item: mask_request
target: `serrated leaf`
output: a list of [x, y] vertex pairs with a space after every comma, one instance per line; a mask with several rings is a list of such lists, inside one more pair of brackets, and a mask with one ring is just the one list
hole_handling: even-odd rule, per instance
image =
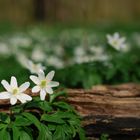
[[40, 108], [45, 111], [49, 112], [52, 111], [52, 108], [49, 102], [45, 101], [41, 101], [43, 102], [40, 102]]
[[65, 134], [61, 126], [57, 126], [53, 136], [53, 140], [61, 140], [59, 139], [64, 140], [65, 140]]
[[17, 116], [14, 123], [16, 126], [28, 126], [32, 124], [32, 122], [28, 119], [23, 116]]
[[45, 101], [42, 101], [38, 100], [40, 101], [36, 100], [38, 101], [33, 101], [28, 103], [25, 107], [26, 109], [29, 108], [38, 108], [44, 111], [48, 111], [48, 112], [52, 111], [52, 108], [49, 102]]
[[0, 129], [6, 128], [8, 125], [0, 123]]
[[62, 109], [70, 110], [74, 110], [73, 109], [71, 106], [64, 102], [60, 101], [58, 102], [54, 102], [53, 105], [58, 107]]
[[20, 129], [19, 131], [20, 127], [16, 127], [15, 125], [12, 126], [13, 134], [13, 140], [19, 140], [20, 134]]
[[62, 124], [62, 129], [63, 129], [65, 134], [70, 137], [72, 136], [72, 132], [70, 128], [70, 125], [66, 124], [64, 124], [63, 126]]
[[41, 130], [39, 131], [39, 135], [37, 139], [38, 140], [53, 140], [52, 137], [52, 133], [51, 132], [46, 125], [42, 124], [41, 125]]
[[50, 102], [52, 103], [57, 97], [62, 96], [66, 96], [66, 92], [64, 91], [63, 91], [53, 94], [50, 95]]
[[48, 127], [50, 131], [54, 131], [56, 129], [56, 125], [54, 124], [48, 124]]
[[10, 118], [7, 114], [3, 113], [0, 113], [0, 121], [1, 121], [8, 124], [9, 122], [10, 124]]
[[52, 114], [52, 115], [43, 114], [41, 117], [41, 121], [54, 122], [52, 123], [63, 124], [66, 122], [60, 118], [58, 118], [60, 117]]
[[19, 140], [33, 140], [33, 139], [26, 131], [22, 130], [21, 132], [20, 130], [20, 135]]
[[25, 112], [21, 114], [24, 116], [30, 121], [40, 130], [41, 129], [40, 125], [40, 121], [38, 120], [36, 116], [35, 116], [30, 113]]
[[81, 128], [78, 129], [79, 139], [82, 140], [86, 140], [85, 133], [85, 131]]
[[6, 128], [5, 128], [1, 130], [0, 133], [0, 139], [5, 140], [11, 140], [10, 134], [7, 130]]
[[64, 111], [58, 111], [53, 115], [56, 116], [60, 116], [58, 117], [62, 119], [66, 119], [69, 120], [67, 119], [76, 120], [76, 119], [79, 120], [76, 118], [80, 117], [77, 115], [73, 113], [75, 112], [68, 111], [62, 112]]

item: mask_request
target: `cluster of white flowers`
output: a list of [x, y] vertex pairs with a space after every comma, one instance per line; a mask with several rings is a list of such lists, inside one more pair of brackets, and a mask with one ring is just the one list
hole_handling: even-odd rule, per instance
[[76, 48], [75, 53], [74, 62], [79, 63], [87, 62], [96, 61], [107, 61], [109, 59], [107, 55], [105, 54], [102, 46], [92, 46], [88, 47], [80, 46]]
[[[40, 68], [43, 68], [39, 66], [41, 65], [36, 65], [32, 62], [30, 61], [31, 64], [29, 65], [35, 65], [31, 68], [31, 72], [37, 74], [37, 77], [36, 75], [32, 75], [31, 74], [30, 79], [37, 85], [33, 87], [32, 90], [33, 93], [40, 93], [40, 98], [41, 100], [45, 100], [46, 94], [52, 94], [53, 92], [53, 91], [52, 87], [56, 87], [59, 86], [59, 82], [53, 81], [52, 80], [54, 76], [55, 72], [53, 71], [49, 72], [46, 77], [44, 71]], [[11, 106], [16, 104], [18, 100], [22, 103], [26, 103], [27, 101], [31, 101], [32, 99], [32, 97], [27, 94], [26, 95], [26, 90], [29, 88], [30, 84], [30, 82], [26, 82], [19, 86], [18, 87], [18, 83], [16, 77], [12, 76], [11, 78], [10, 85], [6, 80], [2, 80], [1, 83], [5, 89], [6, 91], [0, 93], [0, 99], [10, 99]]]
[[[30, 69], [32, 73], [37, 72], [40, 68], [44, 70], [43, 66], [41, 64], [35, 65], [34, 65], [28, 60], [31, 60], [37, 63], [42, 63], [46, 65], [53, 66], [57, 68], [63, 68], [69, 65], [72, 65], [76, 63], [83, 63], [88, 62], [101, 61], [105, 62], [109, 60], [109, 56], [105, 52], [106, 45], [100, 45], [100, 39], [99, 41], [100, 35], [97, 39], [98, 34], [97, 36], [95, 33], [86, 33], [85, 31], [79, 30], [64, 31], [58, 36], [54, 37], [50, 36], [43, 31], [39, 30], [41, 29], [34, 28], [34, 29], [28, 31], [30, 32], [12, 34], [12, 36], [5, 36], [0, 38], [0, 56], [5, 56], [9, 57], [10, 56], [14, 56], [16, 57], [18, 62], [24, 67]], [[115, 33], [112, 35], [107, 35], [107, 39], [109, 44], [115, 49], [119, 51], [125, 52], [129, 50], [130, 49], [130, 45], [126, 42], [126, 38], [124, 37], [120, 37], [119, 33]], [[139, 41], [139, 37], [137, 33], [134, 38]]]

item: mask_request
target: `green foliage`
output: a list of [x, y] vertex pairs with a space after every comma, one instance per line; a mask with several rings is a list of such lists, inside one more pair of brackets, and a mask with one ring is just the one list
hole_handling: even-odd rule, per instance
[[[0, 79], [9, 79], [9, 75], [14, 75], [20, 77], [19, 82], [22, 82], [29, 77], [29, 71], [24, 69], [18, 62], [18, 58], [16, 53], [27, 55], [27, 58], [31, 58], [33, 50], [37, 48], [41, 49], [46, 55], [45, 61], [40, 61], [45, 65], [47, 65], [47, 71], [52, 68], [57, 71], [56, 74], [56, 80], [60, 82], [64, 87], [73, 88], [90, 88], [95, 85], [100, 84], [118, 84], [126, 82], [140, 82], [140, 62], [139, 51], [140, 53], [139, 40], [140, 36], [139, 31], [139, 26], [134, 27], [124, 26], [119, 25], [117, 26], [113, 26], [93, 28], [92, 27], [84, 29], [80, 28], [72, 28], [68, 29], [62, 28], [61, 29], [55, 28], [48, 28], [39, 27], [27, 29], [26, 31], [22, 31], [23, 37], [20, 33], [19, 36], [31, 40], [31, 46], [24, 47], [19, 45], [15, 47], [19, 50], [16, 52], [11, 52], [11, 56], [0, 55], [0, 63], [1, 67], [0, 72]], [[75, 49], [78, 47], [84, 48], [87, 57], [93, 55], [90, 51], [90, 47], [96, 50], [100, 45], [103, 50], [104, 54], [110, 57], [107, 61], [103, 61], [95, 60], [85, 63], [78, 64], [74, 61], [75, 59]], [[126, 42], [130, 45], [130, 51], [126, 52], [116, 51], [109, 45], [107, 43], [106, 34], [115, 32], [119, 31], [121, 35], [127, 38]], [[1, 41], [6, 43], [6, 45], [9, 45], [9, 41], [14, 38], [17, 39], [18, 37], [18, 33], [14, 33], [9, 34], [1, 35]], [[64, 63], [64, 67], [59, 69], [54, 65], [49, 63], [50, 57], [59, 60], [55, 62], [56, 64], [60, 62]], [[99, 58], [103, 56], [100, 53], [98, 57]], [[9, 47], [12, 48], [12, 45]], [[137, 31], [137, 33], [134, 32]]]
[[101, 135], [100, 140], [108, 140], [109, 139], [109, 135], [104, 133], [104, 134]]
[[98, 61], [94, 62], [85, 63], [81, 64], [77, 64], [57, 71], [56, 78], [60, 83], [64, 84], [65, 87], [78, 88], [90, 88], [95, 85], [106, 84], [110, 84], [110, 85], [114, 84], [129, 83], [129, 82], [140, 83], [140, 61], [139, 56], [140, 48], [135, 47], [135, 48], [131, 50], [131, 52], [124, 53], [120, 52], [115, 52], [112, 58], [107, 62], [106, 63]]
[[38, 98], [40, 97], [35, 97], [32, 101], [24, 104], [18, 105], [11, 107], [11, 111], [12, 111], [10, 114], [0, 113], [0, 137], [4, 140], [72, 140], [76, 138], [77, 136], [81, 140], [86, 140], [84, 131], [81, 127], [81, 120], [80, 116], [76, 113], [72, 107], [63, 100], [60, 101], [56, 98], [63, 95], [64, 97], [65, 93], [64, 92], [60, 92], [53, 95], [52, 94], [49, 101], [45, 100], [46, 101], [42, 101]]

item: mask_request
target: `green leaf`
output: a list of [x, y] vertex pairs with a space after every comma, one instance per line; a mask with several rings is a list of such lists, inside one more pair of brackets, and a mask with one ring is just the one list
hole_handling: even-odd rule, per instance
[[20, 134], [20, 129], [19, 131], [20, 127], [16, 127], [15, 125], [12, 126], [13, 134], [13, 140], [19, 140]]
[[58, 125], [56, 128], [56, 132], [55, 130], [53, 137], [53, 140], [61, 140], [59, 139], [64, 140], [65, 140], [65, 135], [64, 131], [61, 126]]
[[43, 102], [40, 102], [40, 108], [45, 111], [49, 112], [52, 111], [52, 108], [49, 102], [45, 101], [41, 101]]
[[39, 135], [37, 139], [38, 140], [53, 140], [52, 137], [52, 133], [51, 132], [46, 125], [42, 124], [41, 125], [41, 130], [39, 131]]
[[14, 123], [16, 126], [28, 126], [32, 124], [32, 122], [28, 119], [23, 116], [17, 116]]
[[21, 114], [24, 116], [35, 125], [38, 129], [39, 131], [41, 129], [40, 125], [40, 121], [38, 120], [36, 116], [35, 116], [30, 113], [25, 112]]
[[54, 124], [48, 124], [48, 127], [50, 131], [54, 131], [56, 129], [56, 125]]
[[75, 119], [79, 119], [79, 116], [74, 113], [75, 112], [68, 111], [64, 112], [62, 111], [58, 111], [53, 115], [56, 116], [57, 116], [62, 119], [69, 119], [74, 120]]
[[15, 113], [20, 113], [22, 111], [25, 104], [22, 104], [18, 105], [11, 107], [12, 112]]
[[5, 128], [9, 125], [5, 124], [0, 123], [0, 129], [1, 129]]
[[20, 130], [20, 135], [19, 140], [33, 140], [33, 139], [26, 131], [22, 130], [21, 132]]
[[100, 138], [100, 140], [108, 140], [109, 139], [109, 135], [107, 134], [105, 134], [103, 133]]
[[64, 91], [63, 91], [53, 94], [50, 95], [50, 102], [52, 103], [57, 97], [62, 96], [66, 96], [66, 92]]
[[72, 132], [70, 128], [70, 125], [66, 124], [64, 124], [63, 126], [62, 124], [62, 129], [63, 129], [65, 134], [70, 137], [72, 137]]
[[10, 123], [10, 118], [7, 114], [3, 113], [0, 113], [0, 121], [1, 121], [8, 124]]
[[52, 123], [63, 124], [66, 122], [60, 118], [58, 118], [60, 117], [53, 114], [51, 115], [43, 114], [41, 117], [41, 121], [54, 122]]
[[57, 102], [54, 102], [53, 105], [62, 109], [69, 110], [73, 110], [73, 107], [72, 107], [66, 103], [61, 101]]
[[85, 131], [81, 128], [78, 129], [79, 139], [82, 140], [86, 140]]
[[10, 134], [7, 130], [6, 128], [5, 128], [1, 130], [0, 133], [0, 139], [5, 140], [11, 140]]
[[52, 108], [49, 102], [45, 101], [42, 101], [38, 100], [40, 101], [36, 100], [34, 101], [32, 101], [26, 104], [25, 108], [27, 109], [28, 108], [38, 108], [44, 111], [48, 111], [48, 112], [52, 111]]
[[72, 125], [70, 125], [70, 129], [72, 133], [72, 137], [75, 137], [76, 135], [76, 130], [74, 126]]

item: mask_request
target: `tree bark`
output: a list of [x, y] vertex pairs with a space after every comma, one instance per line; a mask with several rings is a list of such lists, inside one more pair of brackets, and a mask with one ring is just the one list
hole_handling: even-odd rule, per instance
[[113, 86], [96, 86], [91, 89], [93, 90], [68, 90], [69, 95], [68, 100], [69, 103], [74, 106], [76, 110], [80, 113], [81, 116], [83, 116], [83, 126], [85, 127], [87, 135], [90, 136], [96, 135], [104, 133], [107, 133], [111, 135], [121, 134], [122, 135], [140, 135], [140, 85], [138, 84], [123, 84], [125, 85]]

